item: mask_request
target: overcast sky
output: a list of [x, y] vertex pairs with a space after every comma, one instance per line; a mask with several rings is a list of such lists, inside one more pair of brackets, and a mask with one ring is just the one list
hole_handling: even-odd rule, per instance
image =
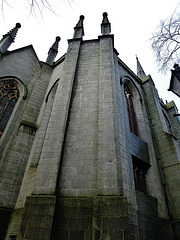
[[59, 44], [59, 51], [57, 59], [67, 51], [67, 39], [71, 39], [73, 35], [73, 29], [79, 19], [80, 14], [85, 16], [84, 25], [84, 29], [85, 33], [84, 40], [89, 39], [96, 39], [101, 33], [100, 25], [102, 21], [102, 13], [107, 11], [109, 20], [111, 23], [111, 33], [114, 34], [115, 43], [115, 47], [119, 53], [119, 58], [124, 61], [126, 65], [136, 73], [136, 54], [140, 62], [143, 67], [146, 74], [151, 74], [161, 98], [168, 101], [174, 100], [180, 112], [180, 98], [168, 91], [171, 73], [170, 70], [164, 75], [158, 72], [157, 64], [153, 55], [150, 45], [150, 39], [160, 21], [168, 17], [175, 9], [179, 5], [179, 0], [172, 0], [168, 1], [160, 0], [124, 0], [72, 0], [60, 0], [49, 0], [56, 14], [55, 14], [43, 8], [43, 20], [38, 12], [36, 17], [30, 15], [27, 2], [26, 0], [8, 0], [12, 3], [12, 7], [4, 5], [4, 19], [0, 14], [0, 37], [14, 27], [16, 22], [20, 22], [22, 27], [20, 28], [15, 41], [8, 50], [12, 50], [32, 44], [38, 56], [39, 60], [46, 61], [47, 53], [54, 41], [56, 36], [60, 36], [61, 40]]

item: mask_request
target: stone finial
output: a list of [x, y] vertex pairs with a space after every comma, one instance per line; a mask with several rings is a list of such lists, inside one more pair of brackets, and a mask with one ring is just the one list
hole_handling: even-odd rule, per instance
[[175, 69], [179, 68], [179, 64], [175, 63], [173, 67]]
[[137, 65], [137, 76], [141, 79], [145, 78], [146, 76], [146, 75], [139, 61], [137, 56], [136, 55]]
[[105, 12], [103, 14], [103, 18], [101, 26], [101, 31], [102, 35], [109, 35], [111, 32], [111, 25], [109, 21], [107, 16], [109, 15]]
[[84, 17], [85, 16], [81, 15], [79, 20], [77, 24], [74, 28], [74, 32], [73, 39], [82, 38], [84, 35], [84, 30], [83, 25]]
[[7, 51], [11, 44], [13, 43], [19, 28], [21, 27], [21, 24], [20, 23], [16, 23], [15, 27], [8, 32], [7, 34], [3, 35], [3, 37], [0, 41], [0, 53], [3, 54]]
[[46, 60], [46, 63], [50, 65], [53, 65], [55, 58], [56, 57], [58, 52], [58, 49], [59, 41], [62, 39], [58, 36], [57, 36], [55, 41], [51, 48], [49, 49], [48, 56]]

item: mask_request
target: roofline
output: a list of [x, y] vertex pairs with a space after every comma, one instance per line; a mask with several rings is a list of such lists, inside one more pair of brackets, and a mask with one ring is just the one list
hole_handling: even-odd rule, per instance
[[66, 53], [60, 57], [53, 65], [53, 67], [55, 67], [59, 64], [65, 60], [66, 54]]
[[141, 85], [143, 83], [141, 79], [126, 65], [119, 57], [117, 57], [118, 59], [118, 63], [122, 65], [123, 69], [124, 67], [132, 77], [136, 78], [136, 79]]
[[24, 50], [25, 49], [31, 48], [33, 51], [40, 65], [41, 65], [40, 62], [40, 61], [34, 49], [33, 45], [27, 45], [29, 46], [25, 46], [14, 50], [8, 51], [1, 56], [3, 57], [9, 55], [12, 53]]

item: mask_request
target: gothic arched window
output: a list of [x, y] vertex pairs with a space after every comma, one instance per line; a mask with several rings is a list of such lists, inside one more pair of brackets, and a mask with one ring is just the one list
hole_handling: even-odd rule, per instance
[[130, 90], [126, 84], [124, 87], [124, 90], [127, 102], [128, 108], [129, 118], [130, 128], [131, 132], [138, 136], [138, 127], [136, 115], [135, 111], [134, 104], [133, 96]]
[[19, 96], [19, 91], [17, 87], [14, 82], [10, 81], [6, 82], [3, 82], [3, 84], [0, 84], [0, 139], [1, 139], [9, 119], [18, 100]]

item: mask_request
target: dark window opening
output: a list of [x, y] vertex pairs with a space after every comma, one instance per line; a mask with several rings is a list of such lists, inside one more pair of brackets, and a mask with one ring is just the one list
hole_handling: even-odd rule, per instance
[[126, 84], [124, 87], [124, 90], [127, 102], [128, 108], [129, 120], [130, 128], [131, 132], [135, 134], [136, 136], [140, 135], [138, 133], [138, 127], [136, 115], [134, 104], [133, 96], [130, 90]]
[[12, 82], [7, 82], [9, 83], [5, 83], [1, 86], [0, 87], [0, 140], [3, 134], [9, 119], [12, 113], [17, 101], [19, 97], [19, 91], [16, 85]]
[[146, 179], [147, 173], [149, 167], [150, 166], [141, 160], [133, 156], [132, 155], [133, 165], [134, 180], [135, 184], [135, 190], [141, 192], [145, 194], [148, 194], [147, 187]]
[[9, 240], [16, 240], [17, 239], [17, 235], [10, 235], [9, 238]]

